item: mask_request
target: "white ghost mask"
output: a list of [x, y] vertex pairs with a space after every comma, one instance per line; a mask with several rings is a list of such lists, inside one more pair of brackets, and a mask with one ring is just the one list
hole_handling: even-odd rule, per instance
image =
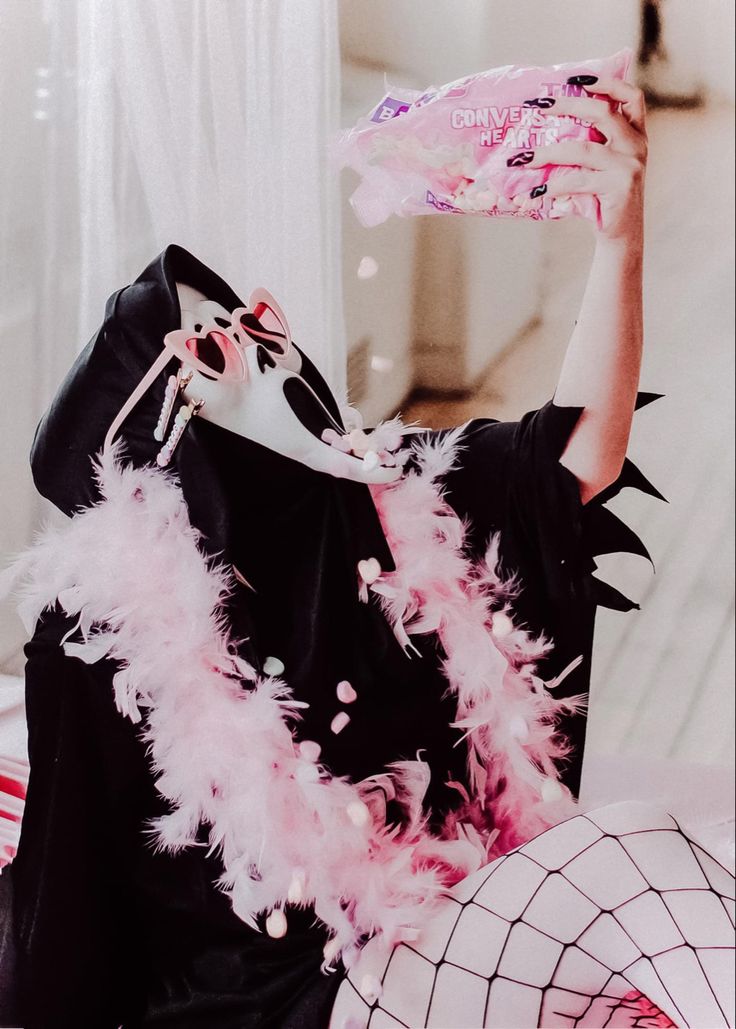
[[402, 471], [383, 437], [380, 445], [363, 432], [361, 415], [354, 408], [340, 407], [325, 380], [309, 359], [292, 342], [284, 356], [247, 337], [240, 326], [233, 323], [233, 314], [214, 301], [202, 299], [182, 306], [182, 330], [204, 334], [209, 327], [225, 330], [241, 342], [240, 353], [245, 369], [242, 380], [216, 379], [195, 371], [182, 393], [186, 401], [204, 401], [197, 415], [319, 472], [364, 483], [388, 483], [400, 478]]
[[[360, 413], [352, 407], [341, 408], [322, 375], [306, 355], [293, 343], [287, 321], [276, 300], [263, 288], [252, 292], [248, 307], [238, 306], [231, 312], [192, 287], [177, 282], [180, 327], [166, 333], [160, 355], [126, 401], [107, 431], [104, 444], [105, 451], [130, 412], [175, 356], [181, 363], [182, 382], [170, 380], [163, 408], [170, 410], [180, 389], [187, 418], [194, 414], [319, 472], [368, 484], [388, 483], [400, 479], [407, 450], [400, 451], [403, 433], [420, 430], [401, 425], [398, 419], [382, 424], [379, 430], [364, 432]], [[166, 440], [157, 461], [168, 465], [174, 444]], [[163, 440], [163, 427], [170, 417], [162, 412], [154, 438]], [[180, 436], [186, 424], [185, 420], [177, 429]]]

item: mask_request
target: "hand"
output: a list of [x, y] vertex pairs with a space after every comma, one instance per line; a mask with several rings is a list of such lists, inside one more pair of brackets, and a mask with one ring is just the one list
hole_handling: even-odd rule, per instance
[[601, 226], [597, 231], [599, 238], [641, 243], [643, 234], [643, 213], [644, 185], [648, 146], [645, 124], [646, 110], [643, 92], [629, 82], [612, 77], [599, 77], [594, 84], [583, 86], [588, 92], [621, 103], [621, 110], [613, 112], [607, 99], [588, 97], [559, 96], [554, 98], [554, 103], [543, 108], [539, 113], [553, 115], [573, 115], [591, 123], [602, 137], [600, 141], [564, 141], [536, 148], [533, 159], [525, 162], [525, 168], [541, 167], [548, 164], [579, 166], [577, 170], [547, 184], [546, 194], [550, 196], [568, 196], [572, 194], [595, 194], [600, 202]]

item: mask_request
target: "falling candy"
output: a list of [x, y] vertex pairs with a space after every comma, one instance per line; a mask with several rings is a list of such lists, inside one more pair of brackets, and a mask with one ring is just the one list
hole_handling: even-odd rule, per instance
[[352, 445], [350, 434], [340, 434], [334, 429], [329, 427], [324, 429], [321, 435], [322, 441], [334, 448], [344, 453], [351, 453]]
[[575, 210], [571, 196], [559, 196], [552, 199], [550, 214], [551, 217], [562, 217], [570, 215]]
[[332, 960], [339, 952], [341, 948], [337, 938], [333, 937], [323, 946], [323, 955], [328, 962]]
[[372, 1005], [381, 996], [382, 990], [382, 985], [376, 976], [367, 974], [362, 977], [359, 988], [360, 994], [367, 1003]]
[[542, 784], [540, 792], [544, 802], [551, 803], [560, 800], [563, 795], [563, 789], [559, 782], [553, 779], [547, 778]]
[[348, 432], [350, 432], [354, 429], [363, 429], [363, 416], [357, 408], [346, 405], [340, 409], [342, 420]]
[[271, 676], [276, 676], [280, 675], [284, 672], [285, 667], [282, 661], [275, 657], [269, 656], [264, 663], [263, 668], [266, 675]]
[[369, 256], [364, 256], [360, 261], [357, 272], [357, 277], [362, 280], [366, 280], [375, 276], [378, 270], [378, 264], [375, 259]]
[[281, 938], [286, 934], [287, 928], [287, 921], [284, 912], [278, 908], [274, 908], [268, 916], [266, 920], [266, 930], [269, 936], [273, 938]]
[[348, 680], [341, 680], [337, 686], [336, 691], [338, 699], [343, 703], [348, 704], [353, 702], [357, 699], [357, 694], [354, 688]]
[[356, 800], [347, 805], [347, 814], [351, 821], [358, 827], [366, 825], [370, 818], [370, 812], [366, 804], [359, 800]]
[[381, 355], [375, 354], [371, 356], [370, 365], [372, 370], [380, 373], [384, 373], [392, 371], [395, 363], [393, 359]]
[[507, 635], [513, 631], [513, 624], [510, 618], [504, 612], [500, 611], [494, 613], [492, 617], [492, 631], [494, 636], [501, 637]]
[[523, 740], [527, 739], [529, 735], [529, 727], [527, 722], [520, 716], [516, 716], [511, 721], [509, 725], [509, 734], [516, 739]]
[[362, 428], [354, 428], [349, 432], [347, 437], [350, 443], [350, 450], [354, 456], [364, 458], [368, 452], [372, 451], [372, 442], [369, 436], [364, 432]]
[[296, 774], [297, 779], [303, 783], [310, 783], [319, 781], [321, 777], [319, 769], [314, 763], [309, 763], [307, 764], [303, 764], [297, 769]]
[[299, 751], [301, 756], [306, 760], [312, 762], [316, 762], [319, 758], [321, 751], [321, 745], [315, 741], [309, 740], [304, 740], [299, 745]]
[[358, 561], [358, 571], [361, 578], [368, 586], [379, 578], [382, 570], [379, 562], [375, 557]]
[[332, 719], [331, 726], [331, 731], [335, 734], [339, 734], [347, 725], [350, 721], [350, 716], [344, 712], [340, 712]]
[[363, 466], [369, 471], [377, 467], [379, 463], [379, 458], [377, 453], [372, 450], [368, 450], [363, 457]]
[[292, 903], [298, 903], [302, 901], [304, 896], [304, 881], [305, 877], [303, 869], [295, 869], [288, 889], [287, 896], [288, 901]]

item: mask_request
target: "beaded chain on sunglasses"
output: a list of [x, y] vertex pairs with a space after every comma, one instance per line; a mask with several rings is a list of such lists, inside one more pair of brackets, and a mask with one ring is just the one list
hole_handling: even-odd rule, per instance
[[[175, 330], [166, 337], [175, 339], [186, 348], [194, 340], [219, 347], [222, 353], [222, 344], [229, 344], [240, 353], [246, 346], [260, 343], [270, 353], [267, 359], [271, 363], [287, 356], [291, 336], [282, 313], [278, 308], [278, 323], [283, 332], [266, 328], [253, 311], [246, 308], [238, 308], [231, 314], [230, 326], [223, 326], [221, 318], [216, 320], [216, 325], [198, 325], [192, 335], [185, 330]], [[192, 418], [197, 415], [204, 405], [204, 399], [191, 399], [181, 405], [175, 417], [169, 436], [165, 436], [177, 399], [193, 378], [193, 370], [182, 365], [176, 373], [169, 376], [161, 409], [153, 435], [155, 439], [163, 444], [155, 460], [161, 468], [170, 464], [175, 450]], [[273, 311], [277, 306], [270, 295], [263, 290], [256, 290], [251, 297], [251, 305], [264, 302]], [[243, 373], [248, 374], [244, 364]]]

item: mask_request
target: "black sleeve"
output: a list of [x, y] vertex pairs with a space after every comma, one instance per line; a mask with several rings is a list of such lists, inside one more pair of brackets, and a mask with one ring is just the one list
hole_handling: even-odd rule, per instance
[[12, 867], [14, 932], [17, 955], [17, 987], [20, 1024], [27, 1029], [74, 1026], [116, 1029], [136, 1008], [145, 948], [137, 928], [134, 892], [131, 885], [131, 844], [137, 830], [137, 814], [145, 769], [133, 728], [114, 708], [110, 679], [115, 667], [108, 659], [91, 666], [65, 654], [58, 643], [74, 622], [57, 609], [43, 614], [26, 648], [26, 696], [30, 776], [18, 852]]
[[[461, 439], [460, 461], [446, 477], [449, 502], [468, 523], [470, 548], [480, 554], [492, 532], [500, 528], [507, 537], [506, 556], [510, 563], [524, 568], [552, 607], [580, 599], [582, 590], [593, 605], [627, 611], [640, 606], [595, 575], [597, 555], [622, 551], [651, 557], [643, 541], [604, 504], [625, 487], [632, 487], [665, 500], [628, 456], [616, 481], [585, 504], [581, 501], [577, 477], [559, 460], [584, 408], [580, 406], [560, 406], [551, 399], [540, 408], [527, 412], [517, 421], [502, 422], [494, 419], [472, 419]], [[638, 392], [636, 410], [663, 395]]]
[[[625, 612], [640, 606], [597, 575], [596, 555], [623, 551], [651, 557], [639, 536], [605, 506], [606, 501], [628, 486], [665, 500], [628, 457], [614, 483], [583, 505], [577, 477], [559, 460], [584, 407], [556, 405], [553, 398], [538, 409], [527, 412], [517, 422], [474, 418], [463, 431], [455, 467], [443, 477], [447, 501], [466, 523], [466, 545], [471, 558], [484, 557], [491, 534], [499, 533], [499, 571], [505, 579], [514, 575], [521, 589], [511, 603], [517, 625], [522, 624], [536, 636], [543, 633], [555, 646], [538, 664], [538, 672], [546, 682], [561, 675], [564, 679], [556, 688], [556, 696], [587, 696], [590, 685], [596, 608], [601, 606]], [[561, 768], [562, 779], [575, 796], [579, 793], [587, 722], [584, 710], [564, 716], [558, 727], [568, 741], [568, 755]], [[638, 392], [637, 410], [662, 395]]]

